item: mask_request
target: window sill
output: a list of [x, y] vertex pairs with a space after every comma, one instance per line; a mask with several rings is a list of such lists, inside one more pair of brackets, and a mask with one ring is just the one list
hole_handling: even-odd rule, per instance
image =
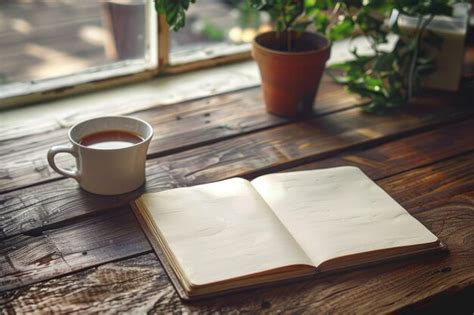
[[[214, 95], [260, 85], [260, 79], [257, 64], [252, 60], [251, 60], [183, 73], [162, 76], [133, 84], [88, 93], [17, 108], [5, 109], [0, 112], [1, 119], [0, 134], [9, 133], [26, 128], [30, 129], [36, 126], [52, 130], [71, 126], [78, 121], [102, 115], [122, 115], [156, 106], [171, 104]], [[368, 52], [370, 48], [365, 39], [361, 37], [356, 40], [344, 40], [333, 43], [331, 55], [328, 64], [338, 63], [351, 58], [350, 47], [357, 46], [359, 52]], [[388, 47], [393, 44], [396, 38], [391, 38]]]
[[233, 64], [169, 76], [165, 76], [138, 83], [80, 95], [18, 108], [6, 109], [0, 112], [1, 119], [0, 134], [7, 130], [11, 131], [15, 129], [28, 128], [35, 126], [50, 127], [52, 131], [59, 126], [68, 127], [81, 120], [102, 115], [122, 115], [160, 105], [165, 105], [227, 92], [259, 85], [260, 81], [257, 66], [253, 60]]

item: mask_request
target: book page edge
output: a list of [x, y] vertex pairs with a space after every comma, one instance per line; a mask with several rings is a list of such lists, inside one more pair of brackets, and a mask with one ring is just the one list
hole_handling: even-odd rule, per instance
[[140, 212], [142, 211], [138, 205], [137, 202], [141, 197], [136, 200], [132, 201], [129, 203], [138, 221], [140, 226], [153, 250], [175, 290], [181, 299], [187, 301], [191, 300], [190, 296], [182, 286], [178, 278], [163, 252], [162, 251], [161, 247], [155, 239], [153, 234], [150, 230], [148, 225]]

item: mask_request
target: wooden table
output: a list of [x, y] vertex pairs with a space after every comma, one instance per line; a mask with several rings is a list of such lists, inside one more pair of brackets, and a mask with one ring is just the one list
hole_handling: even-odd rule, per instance
[[[359, 101], [325, 77], [316, 102], [314, 115], [304, 120], [290, 120], [267, 114], [264, 109], [260, 88], [251, 88], [216, 96], [129, 113], [151, 123], [156, 131], [149, 152], [146, 187], [137, 192], [115, 197], [101, 197], [81, 191], [75, 181], [62, 178], [47, 166], [46, 151], [52, 145], [66, 142], [67, 127], [35, 126], [25, 129], [0, 130], [0, 290], [0, 309], [7, 312], [53, 311], [116, 312], [270, 312], [361, 312], [378, 313], [402, 310], [437, 310], [463, 307], [472, 314], [474, 289], [474, 129], [473, 84], [465, 81], [459, 94], [434, 93], [398, 112], [385, 116], [364, 115], [355, 104]], [[389, 263], [296, 283], [259, 289], [191, 304], [182, 304], [140, 228], [127, 202], [145, 191], [154, 191], [214, 181], [236, 176], [251, 178], [267, 173], [299, 169], [315, 169], [340, 165], [357, 165], [449, 246], [450, 254]]]

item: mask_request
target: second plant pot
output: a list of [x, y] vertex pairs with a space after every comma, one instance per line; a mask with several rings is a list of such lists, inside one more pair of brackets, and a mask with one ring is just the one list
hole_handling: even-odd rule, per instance
[[[312, 111], [316, 94], [326, 62], [329, 58], [331, 45], [330, 41], [320, 34], [307, 32], [299, 33], [277, 33], [272, 31], [256, 36], [253, 42], [252, 55], [259, 67], [265, 104], [268, 112], [285, 117], [292, 117], [306, 114]], [[288, 51], [288, 36], [291, 36], [291, 51]]]

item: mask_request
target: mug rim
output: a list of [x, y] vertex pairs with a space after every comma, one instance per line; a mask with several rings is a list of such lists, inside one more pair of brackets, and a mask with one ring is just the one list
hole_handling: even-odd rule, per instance
[[[96, 151], [116, 151], [129, 149], [137, 147], [146, 143], [150, 141], [154, 134], [154, 131], [151, 125], [147, 122], [139, 118], [121, 115], [108, 115], [104, 116], [101, 116], [82, 120], [76, 123], [69, 129], [68, 134], [69, 141], [73, 144], [83, 149], [91, 150]], [[121, 118], [138, 121], [146, 126], [150, 131], [149, 135], [141, 141], [137, 143], [131, 145], [124, 148], [106, 149], [94, 148], [83, 145], [76, 141], [72, 136], [72, 132], [75, 128], [81, 124], [91, 121], [104, 119], [108, 118]]]

